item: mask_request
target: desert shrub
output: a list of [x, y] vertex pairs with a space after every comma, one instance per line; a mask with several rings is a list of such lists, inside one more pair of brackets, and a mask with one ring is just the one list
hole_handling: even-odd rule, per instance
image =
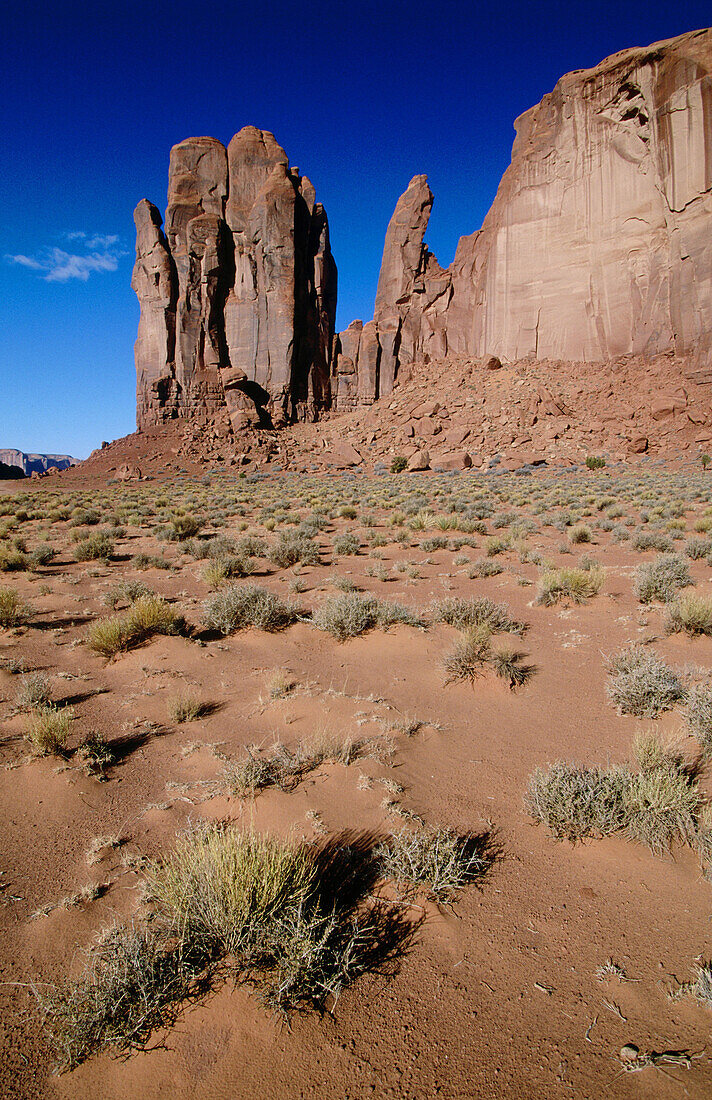
[[446, 655], [443, 661], [443, 666], [446, 677], [446, 683], [468, 680], [473, 681], [480, 675], [492, 658], [491, 635], [491, 629], [485, 624], [466, 628], [452, 649]]
[[205, 701], [199, 697], [188, 693], [183, 693], [168, 699], [168, 711], [171, 721], [180, 724], [197, 719], [204, 715], [209, 708]]
[[135, 600], [128, 609], [114, 616], [93, 623], [87, 632], [86, 643], [90, 649], [108, 658], [123, 650], [127, 650], [141, 643], [156, 634], [175, 634], [183, 627], [183, 620], [165, 600], [155, 595], [144, 595]]
[[185, 541], [196, 536], [203, 526], [204, 521], [200, 518], [190, 514], [182, 514], [171, 517], [170, 526], [165, 533], [165, 537], [170, 541]]
[[203, 578], [210, 588], [218, 589], [228, 580], [249, 575], [254, 571], [249, 558], [233, 555], [224, 555], [226, 556], [212, 558], [208, 561], [203, 570]]
[[528, 682], [535, 670], [533, 666], [522, 664], [525, 654], [511, 646], [501, 646], [497, 649], [492, 650], [490, 661], [495, 674], [499, 677], [509, 682], [509, 686], [513, 689], [523, 685]]
[[277, 741], [267, 753], [257, 749], [247, 748], [245, 755], [241, 760], [227, 760], [223, 775], [229, 790], [234, 795], [241, 798], [253, 796], [261, 790], [275, 786], [283, 790], [291, 790], [308, 774], [324, 763], [340, 763], [347, 766], [364, 755], [374, 754], [375, 742], [327, 735], [314, 737], [309, 743], [301, 741], [292, 749]]
[[285, 568], [300, 563], [306, 565], [318, 565], [320, 561], [320, 554], [319, 547], [313, 539], [306, 535], [295, 532], [285, 532], [279, 535], [279, 540], [268, 549], [268, 559], [279, 568]]
[[22, 676], [16, 698], [16, 703], [19, 708], [24, 709], [40, 706], [49, 703], [51, 696], [51, 684], [49, 679], [43, 672], [32, 672]]
[[510, 543], [510, 539], [492, 536], [485, 539], [484, 547], [487, 557], [493, 557], [499, 555], [509, 549]]
[[55, 549], [48, 545], [44, 544], [35, 548], [29, 556], [29, 565], [32, 569], [50, 564], [56, 555]]
[[337, 510], [337, 516], [341, 518], [350, 519], [356, 519], [358, 512], [356, 507], [352, 505], [342, 505]]
[[277, 595], [258, 585], [229, 585], [207, 599], [203, 605], [203, 618], [207, 627], [225, 635], [251, 626], [268, 631], [279, 631], [292, 623], [298, 618], [294, 608], [280, 599]]
[[435, 620], [462, 629], [473, 627], [486, 626], [492, 633], [505, 632], [521, 634], [526, 630], [526, 624], [513, 618], [505, 604], [498, 603], [486, 597], [459, 598], [449, 597], [435, 604], [433, 611]]
[[405, 606], [387, 601], [379, 601], [376, 597], [355, 592], [345, 592], [327, 599], [313, 612], [312, 621], [316, 627], [329, 633], [340, 641], [357, 636], [377, 626], [385, 627], [399, 623], [422, 627], [424, 623], [420, 616]]
[[408, 459], [404, 456], [395, 456], [392, 460], [390, 466], [390, 472], [394, 474], [400, 473], [406, 469], [408, 464]]
[[131, 560], [131, 565], [140, 570], [145, 570], [151, 568], [155, 568], [163, 570], [169, 570], [172, 568], [171, 563], [161, 556], [151, 555], [142, 552], [133, 556]]
[[579, 524], [572, 527], [569, 533], [570, 542], [577, 544], [588, 543], [592, 541], [592, 533], [591, 528], [584, 524]]
[[425, 886], [429, 895], [438, 902], [448, 902], [466, 885], [476, 880], [486, 871], [490, 861], [474, 838], [458, 836], [452, 829], [444, 828], [423, 827], [415, 829], [404, 828], [379, 845], [375, 852], [383, 878], [392, 879], [402, 893], [410, 894], [419, 887]]
[[72, 709], [68, 707], [60, 707], [56, 705], [47, 704], [33, 708], [29, 717], [26, 736], [36, 754], [44, 756], [62, 753], [65, 748], [68, 740], [70, 729], [70, 724], [74, 716]]
[[34, 990], [59, 1068], [72, 1069], [95, 1053], [105, 1050], [124, 1051], [143, 1042], [152, 1030], [168, 1022], [167, 1010], [171, 1004], [187, 996], [198, 974], [204, 969], [205, 961], [201, 958], [193, 969], [191, 951], [177, 951], [173, 937], [166, 931], [131, 925], [127, 927], [116, 926], [106, 931], [90, 955], [85, 972], [79, 980], [56, 987], [41, 986]]
[[669, 606], [665, 621], [665, 626], [669, 633], [684, 632], [692, 636], [712, 634], [712, 597], [701, 594], [688, 593], [681, 596]]
[[699, 684], [692, 686], [686, 695], [684, 715], [690, 734], [698, 740], [703, 755], [706, 760], [712, 759], [712, 686]]
[[606, 692], [610, 700], [621, 714], [655, 718], [661, 713], [670, 709], [684, 697], [683, 685], [676, 672], [653, 651], [639, 645], [633, 645], [614, 656], [609, 663], [609, 674], [606, 685]]
[[448, 539], [443, 536], [432, 536], [422, 540], [419, 545], [419, 548], [426, 553], [431, 553], [448, 547], [449, 543]]
[[681, 556], [674, 554], [662, 554], [651, 562], [646, 562], [638, 566], [635, 573], [634, 594], [641, 603], [647, 604], [656, 600], [667, 602], [673, 599], [677, 590], [693, 583], [687, 562]]
[[624, 826], [623, 791], [628, 784], [629, 774], [626, 768], [606, 769], [596, 765], [587, 767], [556, 760], [548, 769], [536, 768], [530, 778], [525, 800], [526, 809], [535, 820], [546, 825], [555, 838], [575, 841], [587, 836], [609, 836]]
[[644, 551], [652, 549], [656, 550], [662, 553], [671, 554], [674, 552], [674, 546], [672, 541], [662, 533], [657, 531], [648, 531], [638, 533], [633, 540], [633, 548], [639, 551]]
[[685, 543], [685, 552], [688, 557], [693, 560], [707, 559], [712, 551], [712, 539], [708, 537], [693, 536]]
[[114, 585], [107, 591], [102, 599], [103, 604], [114, 611], [122, 603], [131, 604], [141, 597], [154, 595], [147, 585], [140, 581], [124, 580]]
[[0, 572], [18, 572], [27, 570], [30, 564], [29, 556], [23, 551], [15, 546], [0, 545]]
[[503, 570], [499, 564], [486, 558], [481, 558], [474, 561], [468, 575], [470, 579], [482, 577], [489, 577], [501, 574]]
[[16, 589], [12, 588], [0, 588], [0, 627], [8, 628], [22, 625], [31, 619], [32, 612], [30, 608], [23, 603]]
[[575, 603], [582, 603], [599, 593], [606, 575], [601, 566], [595, 566], [589, 569], [570, 567], [545, 569], [540, 578], [537, 602], [545, 606], [550, 606], [564, 599], [568, 599]]
[[77, 561], [81, 562], [99, 560], [109, 561], [114, 552], [114, 542], [111, 536], [105, 532], [97, 532], [78, 542], [75, 548], [75, 556]]
[[644, 767], [634, 772], [626, 765], [605, 769], [600, 766], [583, 767], [558, 761], [546, 770], [537, 768], [530, 778], [525, 800], [526, 809], [536, 821], [546, 824], [553, 836], [575, 841], [587, 836], [606, 836], [618, 833], [647, 846], [657, 855], [667, 851], [676, 839], [689, 844], [695, 841], [700, 798], [697, 785], [681, 761], [648, 738], [637, 746]]
[[606, 461], [604, 457], [600, 456], [587, 456], [585, 459], [585, 465], [590, 470], [595, 470], [604, 468], [606, 465]]
[[335, 537], [333, 543], [333, 550], [336, 555], [341, 556], [345, 556], [358, 555], [360, 548], [360, 541], [355, 535], [348, 533], [344, 533]]

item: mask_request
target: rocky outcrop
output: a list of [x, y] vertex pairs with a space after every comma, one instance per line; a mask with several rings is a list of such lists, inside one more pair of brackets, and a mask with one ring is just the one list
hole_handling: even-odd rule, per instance
[[136, 209], [137, 253], [132, 282], [142, 308], [135, 350], [137, 377], [137, 418], [139, 429], [176, 417], [205, 420], [227, 416], [235, 430], [249, 423], [283, 424], [297, 419], [314, 419], [331, 404], [330, 367], [336, 300], [336, 269], [330, 250], [327, 217], [308, 178], [302, 177], [270, 133], [247, 126], [232, 138], [228, 148], [209, 137], [189, 138], [171, 149], [165, 234], [157, 208], [143, 199]]
[[363, 381], [359, 346], [354, 359], [352, 338], [341, 333], [335, 363], [338, 407], [352, 407], [389, 392], [400, 368], [416, 359], [427, 361], [447, 355], [495, 356], [508, 362], [528, 358], [604, 363], [624, 354], [696, 353], [712, 347], [712, 30], [702, 30], [643, 49], [624, 50], [591, 69], [567, 74], [541, 103], [517, 119], [512, 159], [481, 230], [461, 238], [452, 266], [444, 271], [423, 242], [433, 198], [424, 176], [416, 176], [399, 200], [388, 228], [374, 314], [380, 353], [374, 391], [370, 364]]
[[412, 179], [406, 191], [399, 199], [387, 230], [376, 296], [373, 322], [364, 325], [358, 320], [338, 336], [334, 361], [336, 380], [336, 405], [341, 410], [371, 403], [377, 398], [391, 393], [399, 366], [413, 362], [416, 358], [444, 356], [447, 352], [444, 323], [452, 292], [452, 280], [449, 272], [443, 270], [423, 242], [434, 198], [425, 175], [418, 175]]

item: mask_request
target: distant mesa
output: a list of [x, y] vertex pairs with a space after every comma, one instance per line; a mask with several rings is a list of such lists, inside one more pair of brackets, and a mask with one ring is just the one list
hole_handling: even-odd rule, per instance
[[512, 159], [481, 229], [461, 238], [452, 265], [443, 269], [424, 241], [434, 198], [424, 175], [416, 175], [398, 202], [387, 230], [373, 318], [334, 334], [337, 280], [325, 213], [308, 178], [295, 169], [271, 133], [247, 126], [226, 147], [210, 137], [189, 138], [171, 150], [165, 232], [158, 208], [143, 199], [136, 208], [137, 255], [132, 284], [142, 305], [136, 352], [138, 429], [177, 417], [239, 429], [247, 425], [277, 426], [365, 406], [391, 393], [403, 368], [456, 356], [489, 357], [494, 361], [607, 363], [623, 356], [683, 355], [706, 371], [712, 351], [712, 31], [707, 28], [647, 47], [623, 50], [590, 69], [567, 74], [542, 101], [517, 119]]
[[12, 479], [32, 476], [32, 474], [43, 474], [53, 470], [64, 470], [71, 466], [77, 465], [79, 460], [67, 455], [42, 454], [26, 453], [15, 449], [0, 449], [0, 479]]

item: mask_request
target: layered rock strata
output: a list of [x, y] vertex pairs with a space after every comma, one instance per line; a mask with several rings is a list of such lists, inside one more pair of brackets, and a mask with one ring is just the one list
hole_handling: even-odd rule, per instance
[[246, 126], [225, 146], [209, 137], [188, 138], [171, 150], [165, 230], [157, 207], [143, 199], [134, 213], [137, 235], [136, 258], [132, 281], [141, 309], [135, 352], [137, 375], [137, 421], [139, 430], [175, 417], [204, 420], [227, 415], [235, 430], [251, 422], [279, 425], [298, 419], [314, 419], [331, 404], [330, 369], [336, 302], [336, 269], [330, 250], [327, 216], [310, 181], [289, 164], [288, 158], [271, 133]]

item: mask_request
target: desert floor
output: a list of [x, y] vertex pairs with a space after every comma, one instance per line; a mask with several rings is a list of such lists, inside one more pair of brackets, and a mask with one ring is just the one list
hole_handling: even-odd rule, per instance
[[[16, 624], [0, 628], [0, 980], [3, 1097], [228, 1100], [263, 1098], [700, 1097], [712, 1095], [712, 998], [669, 997], [712, 957], [711, 887], [703, 860], [711, 742], [692, 736], [687, 693], [712, 683], [712, 636], [667, 628], [671, 609], [689, 594], [712, 598], [712, 478], [698, 464], [675, 470], [652, 462], [614, 469], [454, 474], [178, 476], [126, 484], [89, 484], [77, 476], [1, 487], [0, 589], [14, 589], [21, 608]], [[91, 946], [106, 927], [150, 919], [144, 868], [173, 849], [178, 835], [204, 821], [300, 840], [311, 849], [371, 849], [395, 834], [445, 827], [479, 847], [480, 868], [449, 894], [381, 876], [361, 901], [396, 913], [401, 937], [320, 1011], [305, 1004], [287, 1016], [270, 1011], [248, 980], [223, 960], [201, 993], [167, 1011], [164, 1023], [120, 1055], [99, 1049], [69, 1072], [52, 1073], [60, 1055], [36, 1001], [81, 975]], [[651, 730], [680, 749], [699, 798], [694, 827], [658, 853], [622, 833], [559, 841], [529, 813], [525, 799], [531, 773], [558, 761], [633, 768], [635, 738]], [[513, 688], [488, 659], [463, 680], [448, 680], [443, 664], [463, 634], [446, 620], [443, 600], [485, 598], [503, 604], [520, 632], [494, 631], [491, 651], [515, 649], [525, 682]], [[673, 668], [681, 685], [677, 700], [657, 713], [621, 714], [610, 696], [610, 658], [635, 642]], [[214, 629], [205, 602], [253, 584], [284, 599], [294, 621], [280, 629]], [[142, 588], [160, 596], [184, 621], [104, 655], [90, 641], [97, 621], [127, 614]], [[408, 608], [345, 640], [316, 624], [360, 593]], [[343, 747], [289, 776], [244, 785], [245, 761], [287, 759], [326, 743]], [[639, 569], [672, 554], [693, 583], [641, 602]], [[69, 723], [67, 742], [46, 754], [26, 736], [42, 707], [42, 690]], [[552, 569], [583, 567], [574, 598], [551, 589]], [[620, 1058], [626, 1044], [639, 1048], [633, 1063]], [[684, 1051], [689, 1059], [647, 1056]]]

